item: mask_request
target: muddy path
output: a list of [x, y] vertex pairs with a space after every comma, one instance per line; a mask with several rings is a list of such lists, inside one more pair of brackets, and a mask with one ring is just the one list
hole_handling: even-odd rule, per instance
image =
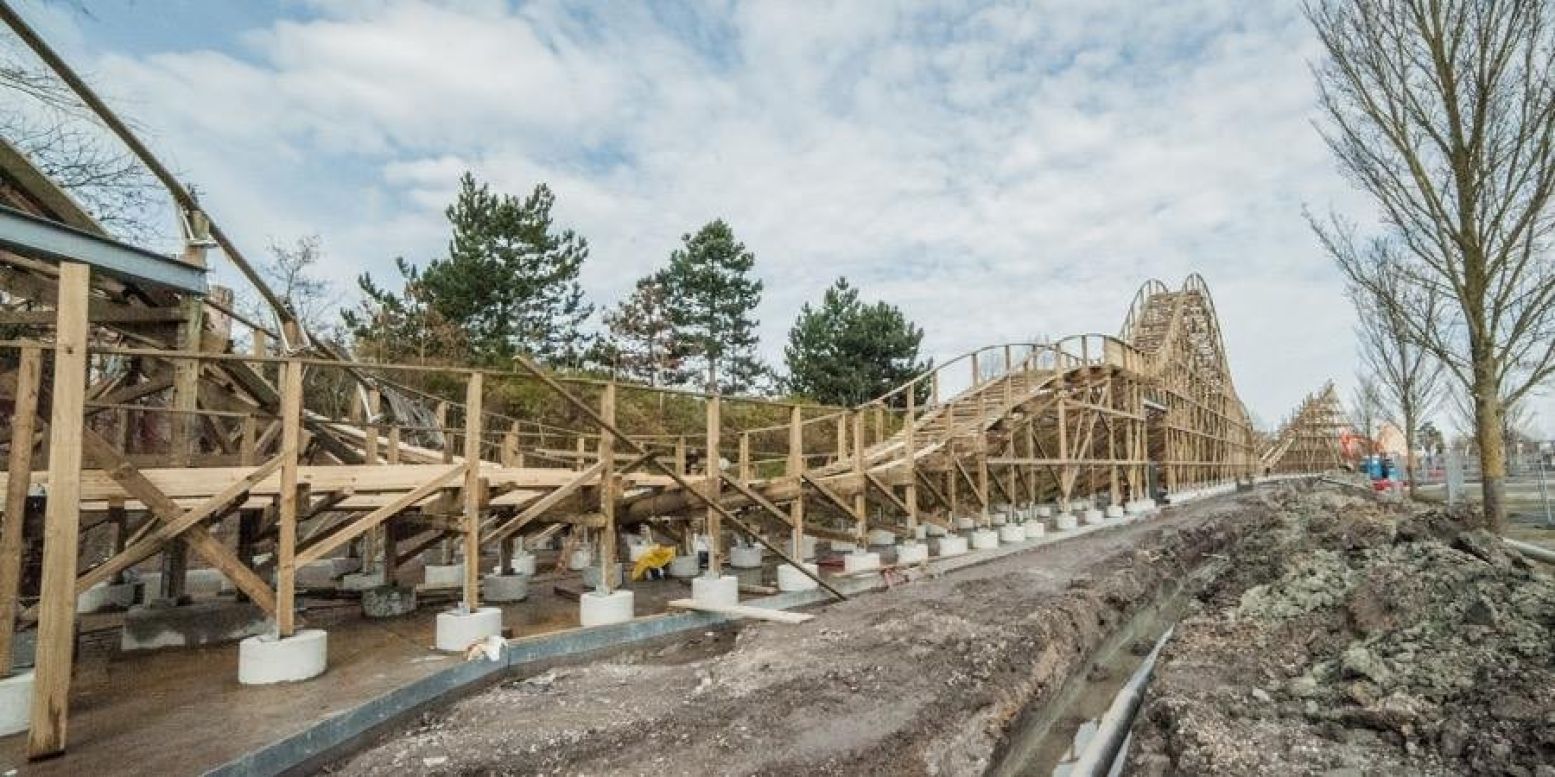
[[1245, 495], [1174, 510], [1170, 516], [1100, 532], [816, 610], [817, 619], [800, 626], [749, 623], [736, 632], [713, 633], [512, 680], [433, 712], [329, 768], [335, 774], [793, 774], [981, 774], [990, 766], [1011, 721], [1087, 666], [1087, 656], [1130, 615], [1214, 554], [1223, 554], [1257, 519], [1261, 502]]

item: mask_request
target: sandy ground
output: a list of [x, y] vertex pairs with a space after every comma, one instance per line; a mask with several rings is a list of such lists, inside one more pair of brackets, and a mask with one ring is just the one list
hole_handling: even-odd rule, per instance
[[1243, 544], [1236, 568], [1218, 580], [1202, 615], [1184, 619], [1164, 652], [1136, 727], [1129, 773], [1144, 775], [1438, 775], [1471, 774], [1555, 777], [1555, 582], [1548, 567], [1531, 564], [1481, 528], [1474, 513], [1405, 508], [1337, 492], [1281, 489], [1265, 493], [1271, 523]]
[[951, 574], [828, 606], [804, 625], [750, 624], [735, 632], [706, 632], [673, 643], [513, 680], [420, 717], [325, 771], [345, 775], [404, 774], [803, 774], [981, 774], [989, 767], [1011, 720], [1083, 668], [1093, 646], [1170, 582], [1232, 543], [1249, 511], [1263, 509], [1242, 496], [1175, 510], [1171, 516], [1053, 544]]

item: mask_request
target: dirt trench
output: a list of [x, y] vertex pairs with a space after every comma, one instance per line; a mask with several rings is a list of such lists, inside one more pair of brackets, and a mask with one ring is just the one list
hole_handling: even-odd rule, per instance
[[1137, 775], [1321, 775], [1328, 777], [1479, 774], [1518, 777], [1555, 777], [1555, 578], [1509, 549], [1482, 528], [1475, 513], [1404, 507], [1333, 490], [1283, 488], [1259, 496], [1274, 524], [1242, 542], [1236, 567], [1213, 583], [1202, 614], [1181, 621], [1160, 660], [1136, 725], [1127, 773]]
[[640, 650], [512, 680], [425, 716], [325, 770], [341, 775], [427, 774], [861, 775], [972, 775], [986, 772], [1012, 720], [1087, 668], [1087, 657], [1107, 635], [1212, 554], [1223, 554], [1259, 520], [1264, 503], [1242, 496], [1175, 510], [1171, 516], [1100, 532], [816, 610], [817, 618], [803, 625], [748, 624], [735, 633], [708, 632], [652, 650]]

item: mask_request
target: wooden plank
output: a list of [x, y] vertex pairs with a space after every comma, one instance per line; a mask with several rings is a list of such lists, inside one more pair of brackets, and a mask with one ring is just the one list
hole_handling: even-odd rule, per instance
[[450, 483], [465, 473], [466, 465], [458, 464], [447, 468], [444, 472], [391, 502], [352, 522], [340, 530], [299, 551], [297, 555], [297, 563], [303, 564], [320, 559], [326, 554], [358, 536], [363, 532], [404, 511], [423, 499], [447, 487]]
[[576, 473], [572, 481], [547, 494], [539, 500], [527, 507], [519, 514], [500, 527], [489, 532], [485, 540], [489, 542], [503, 540], [558, 504], [584, 486], [594, 481], [604, 469], [603, 462], [596, 462], [583, 471]]
[[[12, 665], [14, 628], [19, 595], [22, 544], [28, 488], [21, 487], [6, 492], [0, 532], [0, 676], [9, 676]], [[25, 347], [20, 352], [12, 417], [13, 436], [8, 459], [8, 472], [12, 482], [27, 482], [31, 474], [42, 366], [42, 351], [36, 347]]]
[[814, 615], [745, 605], [711, 605], [699, 603], [692, 599], [679, 599], [666, 602], [669, 608], [713, 613], [743, 618], [788, 624], [801, 624], [814, 619]]
[[303, 365], [297, 361], [281, 364], [281, 412], [280, 489], [278, 507], [278, 538], [276, 548], [276, 620], [279, 636], [285, 638], [295, 633], [297, 542], [299, 507], [298, 465], [301, 448], [301, 428]]
[[721, 399], [715, 394], [708, 399], [706, 411], [706, 454], [704, 462], [705, 476], [703, 484], [706, 507], [705, 515], [708, 550], [708, 575], [717, 579], [722, 573], [723, 549], [721, 519], [723, 511], [720, 501], [721, 468], [720, 445], [721, 421]]
[[33, 760], [63, 753], [67, 740], [69, 694], [73, 663], [75, 612], [75, 583], [80, 524], [79, 495], [87, 361], [88, 330], [87, 315], [91, 273], [85, 264], [62, 262], [60, 266], [48, 461], [49, 491], [45, 514], [43, 568], [27, 756]]
[[[599, 592], [607, 595], [612, 591], [611, 568], [616, 562], [618, 552], [616, 545], [616, 500], [614, 439], [602, 425], [598, 447], [598, 463], [602, 466], [599, 483], [600, 512], [603, 524], [600, 535], [599, 570]], [[616, 413], [616, 386], [612, 381], [603, 388], [600, 403], [600, 415], [608, 424], [614, 424]]]

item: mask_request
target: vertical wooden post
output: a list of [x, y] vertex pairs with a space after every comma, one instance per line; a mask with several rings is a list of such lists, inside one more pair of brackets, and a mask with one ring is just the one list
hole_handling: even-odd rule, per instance
[[451, 463], [453, 459], [452, 437], [449, 432], [447, 421], [447, 403], [441, 400], [435, 407], [435, 423], [443, 440], [443, 463]]
[[70, 686], [73, 658], [79, 530], [83, 424], [87, 365], [88, 305], [91, 272], [85, 264], [62, 262], [59, 274], [48, 468], [49, 490], [45, 515], [41, 596], [38, 613], [34, 685], [31, 704], [27, 754], [31, 760], [63, 753], [66, 745]]
[[852, 413], [853, 441], [852, 451], [853, 457], [853, 468], [859, 487], [854, 496], [855, 531], [861, 550], [867, 546], [867, 496], [868, 484], [865, 477], [864, 424], [864, 412], [858, 411]]
[[587, 445], [585, 436], [580, 434], [576, 439], [576, 448], [575, 465], [574, 469], [580, 471], [586, 469]]
[[612, 381], [603, 388], [600, 404], [600, 414], [606, 425], [601, 425], [598, 452], [602, 466], [599, 489], [600, 497], [600, 510], [604, 520], [600, 541], [599, 565], [600, 571], [598, 592], [608, 595], [612, 590], [612, 569], [617, 557], [616, 491], [614, 437], [608, 427], [614, 427], [616, 412], [616, 386]]
[[281, 376], [281, 464], [279, 497], [276, 583], [277, 587], [276, 616], [278, 635], [283, 638], [292, 636], [295, 631], [295, 561], [299, 510], [299, 476], [298, 471], [301, 443], [301, 418], [303, 366], [300, 362], [288, 361], [280, 365]]
[[8, 463], [8, 483], [0, 529], [0, 676], [9, 676], [12, 667], [14, 627], [20, 588], [20, 574], [26, 503], [29, 489], [36, 427], [36, 416], [42, 367], [42, 350], [34, 346], [23, 347], [20, 353], [11, 426], [12, 433]]
[[463, 523], [464, 569], [463, 602], [467, 611], [474, 612], [479, 608], [480, 548], [479, 529], [483, 500], [480, 465], [482, 430], [483, 373], [473, 371], [468, 379], [465, 403], [465, 418], [463, 448], [463, 457], [466, 470], [463, 487]]
[[908, 509], [907, 518], [907, 526], [910, 536], [915, 539], [918, 520], [915, 426], [916, 406], [916, 385], [908, 385], [906, 393], [906, 407], [903, 432], [904, 438], [904, 460], [906, 472], [905, 501]]
[[739, 457], [738, 476], [742, 484], [748, 484], [752, 478], [752, 468], [750, 444], [750, 433], [742, 433], [740, 437], [738, 457]]
[[875, 443], [881, 443], [885, 438], [885, 408], [883, 402], [875, 406], [874, 411], [874, 421]]
[[502, 443], [500, 462], [505, 467], [513, 467], [518, 466], [519, 432], [519, 422], [514, 421], [504, 435]]
[[400, 463], [401, 431], [399, 425], [389, 427], [388, 436], [388, 449], [386, 457], [387, 464], [392, 465], [397, 465]]
[[981, 384], [981, 378], [979, 360], [979, 353], [973, 352], [970, 356], [970, 365], [972, 376], [972, 381], [971, 385], [975, 387]]
[[[720, 397], [715, 394], [709, 398], [706, 410], [706, 457], [705, 468], [707, 476], [705, 482], [706, 495], [711, 502], [720, 503], [720, 475]], [[710, 505], [706, 511], [706, 525], [708, 549], [708, 576], [715, 578], [721, 577], [722, 568], [721, 515]]]
[[[804, 471], [803, 436], [802, 409], [797, 405], [790, 408], [788, 451], [786, 474], [798, 484]], [[804, 559], [804, 500], [802, 484], [798, 496], [789, 504], [790, 518], [792, 526], [792, 556], [802, 563]]]
[[381, 395], [379, 389], [373, 387], [368, 389], [368, 396], [366, 409], [364, 455], [366, 465], [379, 465], [379, 427], [377, 423], [378, 417], [381, 411]]
[[848, 414], [845, 412], [838, 415], [836, 426], [836, 461], [840, 464], [847, 458]]
[[940, 380], [938, 370], [935, 370], [930, 376], [931, 384], [930, 407], [937, 407], [940, 403]]
[[674, 464], [676, 473], [683, 477], [687, 475], [687, 449], [685, 437], [681, 436], [676, 439], [674, 451]]

